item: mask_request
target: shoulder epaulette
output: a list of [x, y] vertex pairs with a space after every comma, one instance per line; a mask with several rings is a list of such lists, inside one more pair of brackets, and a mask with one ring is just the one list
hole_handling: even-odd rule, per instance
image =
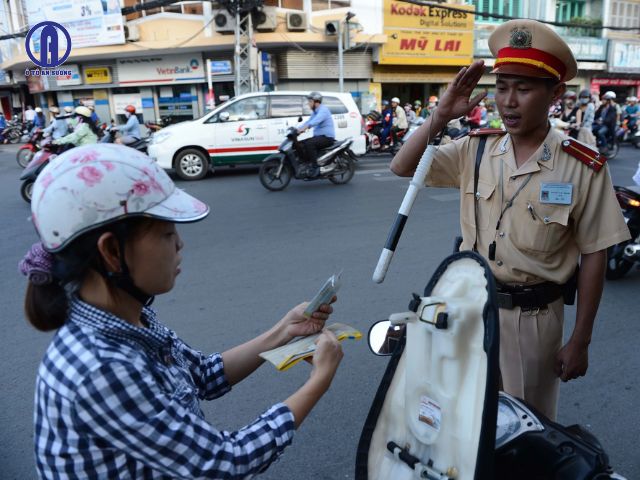
[[607, 160], [605, 156], [599, 153], [597, 149], [571, 138], [567, 138], [562, 141], [562, 148], [564, 152], [577, 159], [588, 167], [592, 169], [596, 172], [599, 172], [603, 167]]
[[474, 129], [470, 131], [469, 136], [477, 136], [498, 135], [503, 135], [507, 133], [505, 130], [497, 128], [483, 128], [479, 129]]

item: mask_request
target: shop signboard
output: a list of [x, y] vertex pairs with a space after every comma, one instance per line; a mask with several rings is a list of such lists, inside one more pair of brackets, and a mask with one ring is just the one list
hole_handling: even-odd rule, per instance
[[153, 56], [137, 58], [130, 58], [118, 59], [117, 63], [118, 69], [118, 80], [120, 85], [127, 86], [155, 85], [183, 83], [198, 83], [206, 81], [205, 70], [201, 53], [192, 54]]
[[273, 55], [266, 52], [261, 52], [260, 56], [261, 64], [261, 81], [262, 85], [273, 85], [277, 83], [276, 71], [275, 60]]
[[436, 5], [417, 5], [395, 0], [384, 0], [383, 7], [384, 31], [388, 41], [381, 47], [379, 64], [427, 65], [468, 65], [473, 59], [474, 42], [473, 37], [475, 10], [474, 5], [451, 5], [455, 11], [442, 8]]
[[[56, 22], [62, 25], [70, 34], [72, 49], [125, 43], [123, 17], [120, 13], [121, 9], [120, 0], [25, 0], [26, 8], [30, 27], [45, 21]], [[40, 44], [38, 31], [32, 40], [34, 52], [38, 49]], [[66, 41], [61, 35], [59, 49], [66, 50]]]
[[139, 93], [132, 93], [130, 94], [114, 94], [112, 97], [114, 108], [116, 114], [124, 114], [124, 110], [127, 105], [132, 105], [136, 107], [136, 112], [141, 113], [143, 109], [142, 98]]
[[211, 68], [211, 75], [215, 76], [218, 75], [229, 75], [233, 73], [232, 62], [229, 60], [210, 60]]
[[82, 85], [82, 79], [80, 75], [79, 68], [77, 64], [65, 64], [63, 69], [70, 73], [70, 75], [58, 76], [55, 77], [57, 86], [67, 86]]
[[105, 84], [112, 83], [112, 79], [111, 72], [109, 67], [83, 67], [85, 83], [89, 85], [100, 84]]
[[608, 66], [610, 72], [631, 73], [640, 73], [640, 42], [624, 41], [615, 41], [611, 40], [610, 44]]

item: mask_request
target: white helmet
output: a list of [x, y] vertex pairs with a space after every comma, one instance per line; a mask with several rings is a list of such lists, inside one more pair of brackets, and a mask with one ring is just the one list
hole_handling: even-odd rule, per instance
[[43, 111], [41, 107], [36, 107], [35, 110], [36, 113], [42, 113], [42, 111]]
[[166, 173], [149, 157], [129, 147], [113, 144], [97, 144], [77, 147], [62, 154], [44, 168], [35, 181], [31, 206], [32, 220], [45, 249], [51, 252], [57, 252], [65, 248], [72, 240], [89, 231], [131, 216], [143, 216], [176, 223], [194, 222], [205, 218], [210, 211], [207, 205], [178, 189]]
[[638, 98], [634, 96], [631, 96], [626, 99], [630, 102], [637, 102], [638, 100]]
[[616, 99], [616, 95], [615, 92], [611, 91], [607, 91], [603, 96], [603, 99]]
[[92, 113], [91, 113], [90, 109], [84, 106], [79, 106], [74, 109], [75, 114], [80, 115], [87, 118], [90, 118]]
[[65, 112], [67, 113], [71, 113], [73, 112], [73, 108], [69, 106], [65, 106], [64, 109]]
[[391, 100], [392, 103], [395, 103], [400, 104], [400, 99], [397, 97], [393, 97]]

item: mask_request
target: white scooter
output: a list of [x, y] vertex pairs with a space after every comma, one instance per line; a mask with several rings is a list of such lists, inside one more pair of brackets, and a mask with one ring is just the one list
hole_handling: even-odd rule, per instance
[[577, 425], [565, 427], [551, 421], [520, 400], [498, 390], [499, 382], [499, 320], [494, 277], [485, 260], [473, 252], [466, 251], [454, 254], [443, 261], [427, 285], [423, 296], [414, 294], [406, 312], [391, 315], [388, 320], [375, 323], [369, 331], [369, 345], [375, 355], [391, 355], [389, 363], [370, 410], [359, 443], [356, 464], [356, 480], [512, 480], [589, 480], [624, 479], [610, 469], [608, 457], [595, 437]]

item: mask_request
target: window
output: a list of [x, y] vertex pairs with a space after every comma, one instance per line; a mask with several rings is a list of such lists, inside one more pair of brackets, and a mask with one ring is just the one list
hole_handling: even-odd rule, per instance
[[[516, 17], [522, 17], [522, 0], [473, 0], [473, 3], [476, 7], [476, 14], [481, 13], [491, 13]], [[501, 23], [506, 20], [489, 17], [475, 16], [477, 21]]]
[[303, 99], [301, 96], [281, 95], [271, 95], [271, 118], [294, 117], [300, 117], [303, 113]]
[[279, 7], [279, 8], [295, 10], [303, 10], [303, 0], [265, 0], [264, 5], [265, 6]]
[[252, 97], [239, 100], [232, 103], [217, 114], [212, 116], [206, 123], [216, 123], [221, 114], [227, 112], [229, 115], [228, 121], [243, 121], [267, 118], [267, 100], [266, 96], [260, 96], [256, 97]]
[[351, 5], [351, 0], [312, 0], [312, 11], [317, 11], [348, 7], [352, 6]]
[[559, 0], [556, 4], [556, 21], [561, 22], [571, 22], [573, 18], [579, 17], [583, 17], [585, 9], [585, 2], [581, 0]]
[[344, 114], [348, 113], [347, 107], [336, 97], [324, 97], [322, 103], [329, 108], [332, 114]]
[[611, 8], [611, 21], [613, 26], [620, 27], [640, 27], [640, 4], [638, 3], [626, 1], [617, 1], [613, 0]]

